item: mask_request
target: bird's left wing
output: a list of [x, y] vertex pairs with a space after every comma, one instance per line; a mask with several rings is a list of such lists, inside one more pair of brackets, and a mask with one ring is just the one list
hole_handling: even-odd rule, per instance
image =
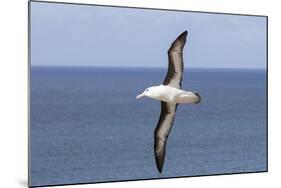
[[177, 109], [177, 104], [168, 103], [164, 102], [161, 102], [161, 114], [156, 128], [154, 134], [154, 148], [156, 164], [159, 172], [161, 173], [162, 171], [163, 166], [165, 157], [166, 143], [168, 137], [174, 121], [176, 109]]
[[184, 66], [183, 61], [183, 49], [186, 42], [187, 32], [187, 30], [180, 35], [178, 37], [172, 44], [168, 51], [168, 55], [169, 59], [168, 69], [163, 85], [166, 85], [177, 88], [181, 88], [181, 83], [183, 75]]

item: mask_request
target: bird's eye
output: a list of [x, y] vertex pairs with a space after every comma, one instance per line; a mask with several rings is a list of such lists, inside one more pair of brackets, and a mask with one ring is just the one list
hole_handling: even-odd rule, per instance
[[146, 92], [150, 90], [148, 89], [145, 90]]

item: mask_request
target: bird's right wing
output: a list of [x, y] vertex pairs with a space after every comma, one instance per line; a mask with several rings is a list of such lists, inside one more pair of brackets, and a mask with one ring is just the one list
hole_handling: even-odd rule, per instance
[[163, 166], [165, 157], [166, 143], [168, 137], [174, 121], [176, 109], [177, 109], [177, 104], [173, 104], [164, 102], [161, 102], [161, 114], [156, 128], [154, 134], [155, 143], [154, 144], [154, 148], [156, 164], [159, 172], [161, 173], [162, 171]]
[[181, 88], [181, 83], [183, 75], [184, 66], [183, 61], [183, 49], [186, 42], [187, 32], [187, 30], [180, 35], [178, 37], [172, 44], [168, 51], [168, 55], [169, 59], [168, 69], [163, 85], [166, 85], [177, 88]]

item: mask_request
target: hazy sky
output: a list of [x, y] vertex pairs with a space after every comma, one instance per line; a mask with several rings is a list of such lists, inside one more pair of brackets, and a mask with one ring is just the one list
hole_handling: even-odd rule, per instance
[[184, 49], [184, 57], [185, 67], [242, 68], [265, 68], [266, 64], [266, 17], [227, 15], [172, 11], [149, 10], [126, 8], [119, 8], [62, 4], [31, 2], [31, 49], [32, 53], [31, 58], [32, 65], [54, 65], [59, 66], [63, 65], [88, 66], [119, 66], [142, 67], [167, 67], [167, 50], [170, 46], [171, 42], [183, 31], [188, 30], [189, 33], [186, 45]]

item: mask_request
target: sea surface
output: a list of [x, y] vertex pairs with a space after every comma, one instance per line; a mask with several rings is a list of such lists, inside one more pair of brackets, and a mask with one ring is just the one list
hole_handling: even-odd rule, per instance
[[128, 180], [217, 174], [267, 171], [267, 149], [266, 74], [266, 70], [218, 69], [186, 69], [183, 81], [183, 89], [199, 92], [203, 101], [199, 104], [179, 105], [173, 127], [167, 143], [166, 157], [162, 174], [158, 173], [155, 162], [153, 149], [154, 141], [153, 135], [160, 113], [160, 102], [146, 98], [137, 101], [135, 97], [147, 87], [161, 84], [166, 74], [166, 69], [148, 68], [107, 68], [85, 67], [41, 67], [31, 66], [31, 85], [30, 166], [31, 186]]

